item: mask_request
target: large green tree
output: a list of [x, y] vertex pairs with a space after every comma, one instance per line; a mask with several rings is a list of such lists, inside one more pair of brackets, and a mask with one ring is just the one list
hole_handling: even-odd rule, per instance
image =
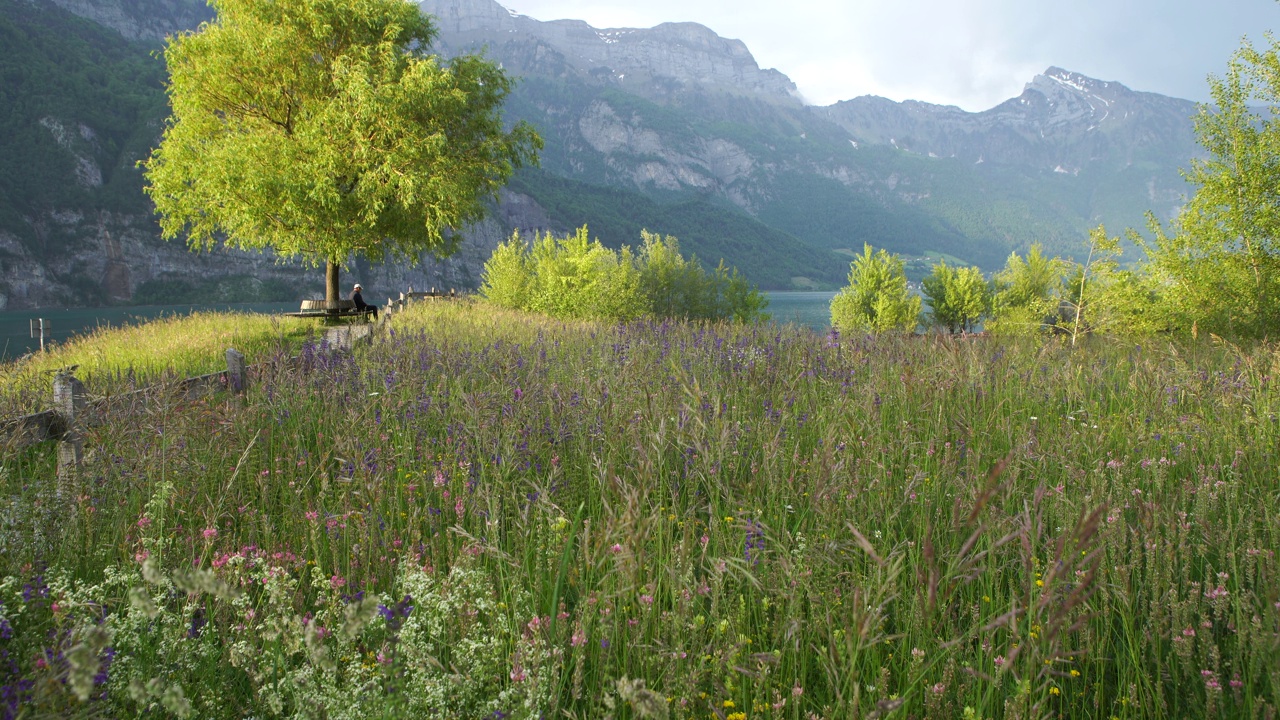
[[500, 111], [512, 85], [501, 69], [480, 56], [464, 55], [445, 62], [428, 52], [437, 32], [416, 5], [400, 0], [211, 0], [217, 18], [196, 31], [171, 38], [165, 51], [172, 113], [161, 143], [144, 166], [165, 238], [185, 236], [193, 249], [207, 249], [221, 242], [244, 249], [273, 249], [278, 255], [326, 264], [326, 298], [338, 299], [338, 269], [354, 252], [376, 262], [391, 256], [415, 260], [423, 251], [446, 257], [461, 239], [456, 230], [484, 218], [487, 204], [518, 166], [535, 160], [542, 141], [526, 123], [505, 129]]
[[[1171, 326], [1230, 335], [1275, 336], [1280, 325], [1280, 123], [1276, 114], [1280, 104], [1280, 55], [1274, 37], [1267, 35], [1269, 48], [1260, 51], [1246, 41], [1232, 59], [1225, 75], [1209, 79], [1213, 105], [1202, 106], [1194, 124], [1201, 144], [1208, 152], [1207, 158], [1194, 160], [1186, 177], [1199, 187], [1180, 215], [1171, 234], [1158, 230], [1155, 245], [1149, 249], [1152, 267]], [[1258, 105], [1269, 106], [1269, 111], [1257, 112]]]

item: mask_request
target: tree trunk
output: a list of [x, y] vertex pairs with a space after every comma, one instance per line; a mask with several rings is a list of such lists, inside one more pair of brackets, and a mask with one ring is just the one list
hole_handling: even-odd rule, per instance
[[326, 302], [337, 302], [341, 297], [339, 286], [339, 272], [340, 266], [336, 263], [332, 261], [326, 261]]

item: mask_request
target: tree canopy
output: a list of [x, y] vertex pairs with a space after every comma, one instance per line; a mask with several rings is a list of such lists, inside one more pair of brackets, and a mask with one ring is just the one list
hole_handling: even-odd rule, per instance
[[844, 331], [859, 330], [876, 332], [896, 330], [913, 331], [917, 325], [922, 305], [922, 299], [908, 290], [903, 261], [898, 255], [892, 255], [881, 249], [874, 253], [870, 244], [864, 244], [864, 253], [851, 262], [848, 283], [831, 301], [832, 326]]
[[416, 5], [400, 0], [211, 0], [218, 17], [197, 31], [172, 37], [165, 52], [172, 112], [160, 145], [145, 164], [149, 195], [155, 203], [165, 238], [184, 236], [193, 249], [207, 249], [221, 242], [248, 250], [270, 248], [280, 255], [330, 265], [330, 300], [336, 293], [336, 268], [355, 252], [375, 262], [392, 255], [414, 260], [424, 251], [443, 257], [455, 251], [460, 237], [455, 231], [485, 217], [486, 203], [519, 166], [535, 160], [542, 141], [526, 123], [505, 130], [500, 111], [512, 85], [501, 69], [478, 55], [462, 55], [446, 63], [428, 52], [437, 32]]
[[[1193, 161], [1187, 178], [1199, 187], [1180, 215], [1171, 235], [1157, 229], [1157, 239], [1150, 251], [1153, 275], [1161, 287], [1169, 325], [1222, 334], [1250, 336], [1274, 335], [1280, 324], [1280, 122], [1275, 114], [1280, 106], [1280, 51], [1273, 36], [1266, 35], [1270, 47], [1260, 51], [1247, 41], [1231, 60], [1225, 76], [1209, 78], [1213, 105], [1203, 105], [1194, 123], [1200, 143], [1210, 155]], [[1255, 109], [1261, 103], [1271, 110], [1261, 114]]]

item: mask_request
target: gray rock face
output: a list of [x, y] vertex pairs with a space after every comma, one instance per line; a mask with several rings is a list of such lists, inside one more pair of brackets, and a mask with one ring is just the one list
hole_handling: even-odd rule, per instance
[[55, 5], [67, 11], [113, 29], [127, 39], [145, 41], [161, 41], [169, 35], [185, 30], [195, 29], [200, 23], [213, 18], [213, 10], [202, 0], [36, 0], [45, 3]]
[[1116, 168], [1126, 167], [1143, 158], [1189, 158], [1198, 154], [1190, 119], [1198, 109], [1194, 103], [1148, 93], [1135, 92], [1119, 83], [1096, 80], [1058, 68], [1050, 68], [1027, 84], [1022, 94], [982, 113], [968, 113], [958, 108], [911, 101], [897, 103], [883, 98], [866, 96], [834, 105], [821, 112], [847, 130], [857, 143], [889, 145], [921, 155], [957, 158], [967, 162], [1030, 166], [1061, 173], [1074, 173], [1100, 163]]
[[[665, 23], [649, 29], [598, 29], [578, 20], [541, 21], [512, 13], [493, 0], [425, 0], [419, 4], [423, 12], [437, 17], [443, 40], [452, 50], [477, 49], [485, 46], [508, 62], [519, 58], [510, 70], [518, 73], [547, 71], [548, 50], [557, 54], [556, 63], [647, 97], [665, 98], [687, 90], [708, 89], [751, 96], [792, 105], [800, 105], [798, 90], [791, 80], [776, 70], [760, 68], [743, 42], [721, 37], [705, 26], [693, 23]], [[515, 44], [526, 46], [522, 52], [507, 46]]]

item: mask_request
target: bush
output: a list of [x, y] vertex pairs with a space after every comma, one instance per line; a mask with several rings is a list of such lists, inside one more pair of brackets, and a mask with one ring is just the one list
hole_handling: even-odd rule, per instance
[[922, 304], [921, 298], [909, 293], [903, 262], [898, 255], [891, 255], [882, 249], [873, 254], [871, 246], [866, 243], [863, 254], [852, 261], [847, 285], [831, 301], [832, 326], [841, 330], [857, 330], [877, 332], [896, 330], [912, 331], [916, 327]]
[[630, 320], [642, 317], [751, 321], [762, 319], [767, 300], [736, 271], [721, 264], [709, 275], [695, 256], [687, 260], [680, 253], [678, 240], [643, 231], [639, 257], [626, 246], [614, 253], [596, 240], [589, 240], [586, 226], [560, 239], [548, 233], [527, 246], [517, 234], [497, 248], [485, 266], [481, 294], [494, 303], [509, 308], [538, 312], [560, 318]]

